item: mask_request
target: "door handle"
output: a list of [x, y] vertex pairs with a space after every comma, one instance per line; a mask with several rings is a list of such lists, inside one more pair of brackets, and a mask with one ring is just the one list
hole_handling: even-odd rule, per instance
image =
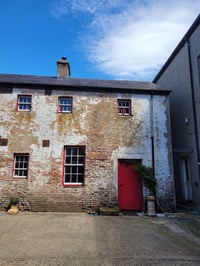
[[123, 184], [120, 184], [120, 187], [123, 187]]

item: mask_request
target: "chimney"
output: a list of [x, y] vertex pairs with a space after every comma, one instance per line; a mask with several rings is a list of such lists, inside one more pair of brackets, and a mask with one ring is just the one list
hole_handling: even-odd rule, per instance
[[57, 77], [60, 78], [65, 78], [69, 77], [71, 73], [70, 72], [70, 67], [69, 63], [66, 58], [67, 57], [62, 57], [61, 59], [57, 61]]

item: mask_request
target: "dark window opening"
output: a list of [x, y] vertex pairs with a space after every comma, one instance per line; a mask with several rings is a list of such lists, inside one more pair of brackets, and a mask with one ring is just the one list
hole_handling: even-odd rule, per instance
[[18, 97], [17, 110], [20, 111], [31, 111], [31, 107], [32, 97], [30, 96], [19, 95]]
[[59, 97], [59, 112], [66, 113], [72, 113], [72, 97]]
[[85, 158], [85, 147], [81, 146], [76, 147], [74, 146], [66, 146], [64, 149], [64, 169], [63, 173], [64, 173], [63, 181], [64, 185], [73, 184], [83, 185], [84, 174], [84, 170], [85, 164], [84, 166]]
[[131, 114], [131, 100], [118, 99], [118, 115], [125, 116], [130, 116]]
[[28, 176], [28, 171], [29, 159], [29, 155], [27, 154], [14, 154], [14, 162], [13, 177], [22, 178], [27, 178]]

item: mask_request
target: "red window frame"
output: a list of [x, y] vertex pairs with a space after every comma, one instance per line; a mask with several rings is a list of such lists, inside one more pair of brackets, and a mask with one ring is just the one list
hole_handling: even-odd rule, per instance
[[[73, 97], [67, 96], [62, 96], [58, 97], [58, 112], [61, 113], [72, 113], [73, 107]], [[71, 104], [60, 104], [60, 100], [62, 99], [70, 99], [71, 100]], [[71, 110], [69, 111], [63, 111], [62, 109], [62, 105], [65, 105], [66, 107], [70, 106], [71, 108]]]
[[[26, 95], [20, 94], [19, 96], [18, 94], [17, 101], [17, 108], [16, 106], [17, 111], [24, 112], [30, 112], [32, 109], [32, 95]], [[29, 104], [29, 102], [20, 103], [20, 98], [26, 98], [26, 97], [31, 99]], [[21, 104], [25, 105], [30, 106], [30, 109], [19, 109], [20, 104], [23, 105]]]
[[[29, 166], [29, 161], [30, 157], [28, 153], [14, 153], [13, 158], [13, 164], [12, 177], [15, 179], [26, 179], [28, 178]], [[28, 173], [25, 175], [15, 175], [15, 171], [25, 171]], [[28, 159], [26, 160], [18, 159], [18, 167], [16, 167], [16, 165], [17, 161], [16, 163], [17, 156], [20, 157], [27, 157]], [[25, 162], [27, 165], [27, 167], [22, 167], [20, 166], [24, 166]], [[22, 165], [20, 165], [21, 163]]]
[[[120, 116], [131, 116], [131, 110], [132, 112], [131, 107], [131, 99], [117, 99], [117, 114]], [[120, 102], [121, 103], [125, 102], [124, 103], [128, 102], [129, 104], [129, 106], [123, 106], [123, 103], [122, 106], [119, 106]], [[126, 113], [126, 109], [130, 110], [129, 111], [129, 113]], [[119, 112], [119, 109], [122, 109], [122, 112]]]
[[[66, 145], [64, 146], [63, 157], [63, 172], [62, 183], [63, 187], [76, 186], [76, 187], [79, 186], [84, 186], [85, 176], [85, 161], [86, 147], [83, 145]], [[65, 161], [66, 149], [68, 148], [72, 148], [70, 149], [77, 148], [82, 148], [84, 149], [83, 158], [83, 165], [79, 164], [74, 165], [72, 164], [66, 164]], [[74, 167], [83, 166], [83, 171], [82, 182], [65, 182], [65, 166]], [[71, 159], [72, 151], [70, 156]], [[70, 175], [72, 174], [70, 171]]]

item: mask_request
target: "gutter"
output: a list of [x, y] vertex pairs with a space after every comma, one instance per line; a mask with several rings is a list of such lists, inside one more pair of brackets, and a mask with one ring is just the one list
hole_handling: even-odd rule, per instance
[[150, 112], [150, 116], [151, 132], [151, 143], [152, 159], [152, 166], [154, 172], [155, 170], [155, 157], [154, 142], [154, 121], [153, 116], [154, 112], [153, 103], [153, 93], [151, 93], [151, 99]]

